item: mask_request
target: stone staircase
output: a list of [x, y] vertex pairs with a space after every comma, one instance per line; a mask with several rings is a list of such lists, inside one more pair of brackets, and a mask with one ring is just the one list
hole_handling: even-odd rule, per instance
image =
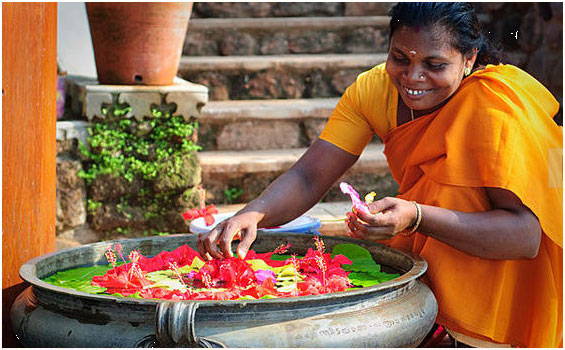
[[[203, 183], [209, 194], [208, 200], [217, 204], [234, 202], [245, 203], [255, 198], [277, 177], [290, 167], [319, 135], [341, 95], [360, 73], [385, 60], [388, 38], [388, 9], [392, 3], [195, 3], [178, 75], [187, 80], [209, 87], [210, 101], [203, 109], [200, 119], [199, 142], [204, 149], [200, 154]], [[391, 177], [383, 153], [383, 144], [376, 138], [363, 153], [359, 161], [344, 175], [343, 180], [350, 182], [363, 194], [375, 189], [379, 196], [394, 195], [398, 187]], [[335, 185], [324, 198], [324, 202], [342, 201], [347, 200]], [[238, 190], [242, 193], [238, 198], [229, 197], [225, 191]]]

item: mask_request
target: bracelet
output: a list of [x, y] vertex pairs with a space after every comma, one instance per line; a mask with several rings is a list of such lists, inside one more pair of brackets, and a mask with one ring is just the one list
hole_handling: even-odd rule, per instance
[[412, 227], [409, 232], [405, 232], [405, 230], [400, 232], [401, 234], [402, 235], [406, 237], [411, 236], [418, 228], [421, 222], [422, 218], [422, 214], [421, 207], [416, 201], [412, 201], [412, 203], [416, 206], [417, 212], [417, 216], [415, 224]]

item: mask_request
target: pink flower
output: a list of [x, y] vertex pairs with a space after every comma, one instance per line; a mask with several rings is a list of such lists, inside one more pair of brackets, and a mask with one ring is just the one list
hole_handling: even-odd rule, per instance
[[263, 284], [263, 282], [267, 279], [272, 279], [274, 284], [275, 282], [276, 284], [276, 276], [274, 272], [269, 270], [256, 270], [255, 272], [255, 276], [257, 279], [257, 283], [259, 284]]
[[351, 199], [353, 207], [364, 213], [369, 215], [371, 213], [370, 212], [367, 205], [362, 201], [361, 200], [358, 193], [352, 186], [347, 183], [343, 182], [340, 183], [340, 188], [343, 193], [349, 195]]

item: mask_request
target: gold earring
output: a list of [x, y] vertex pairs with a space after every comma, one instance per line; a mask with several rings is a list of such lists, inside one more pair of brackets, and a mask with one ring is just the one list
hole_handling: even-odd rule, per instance
[[465, 68], [464, 73], [465, 76], [469, 76], [471, 73], [472, 69], [470, 67], [466, 67], [468, 68]]

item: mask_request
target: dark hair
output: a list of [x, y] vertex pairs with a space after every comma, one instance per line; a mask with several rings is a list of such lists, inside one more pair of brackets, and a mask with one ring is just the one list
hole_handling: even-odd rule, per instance
[[394, 32], [399, 28], [404, 26], [411, 27], [423, 27], [431, 25], [442, 25], [450, 32], [453, 38], [452, 45], [464, 55], [474, 48], [478, 49], [477, 59], [474, 66], [490, 64], [497, 64], [501, 62], [501, 52], [495, 45], [487, 40], [483, 35], [476, 15], [473, 7], [470, 3], [458, 2], [427, 2], [415, 3], [401, 2], [391, 8], [389, 14], [391, 18], [389, 42]]

